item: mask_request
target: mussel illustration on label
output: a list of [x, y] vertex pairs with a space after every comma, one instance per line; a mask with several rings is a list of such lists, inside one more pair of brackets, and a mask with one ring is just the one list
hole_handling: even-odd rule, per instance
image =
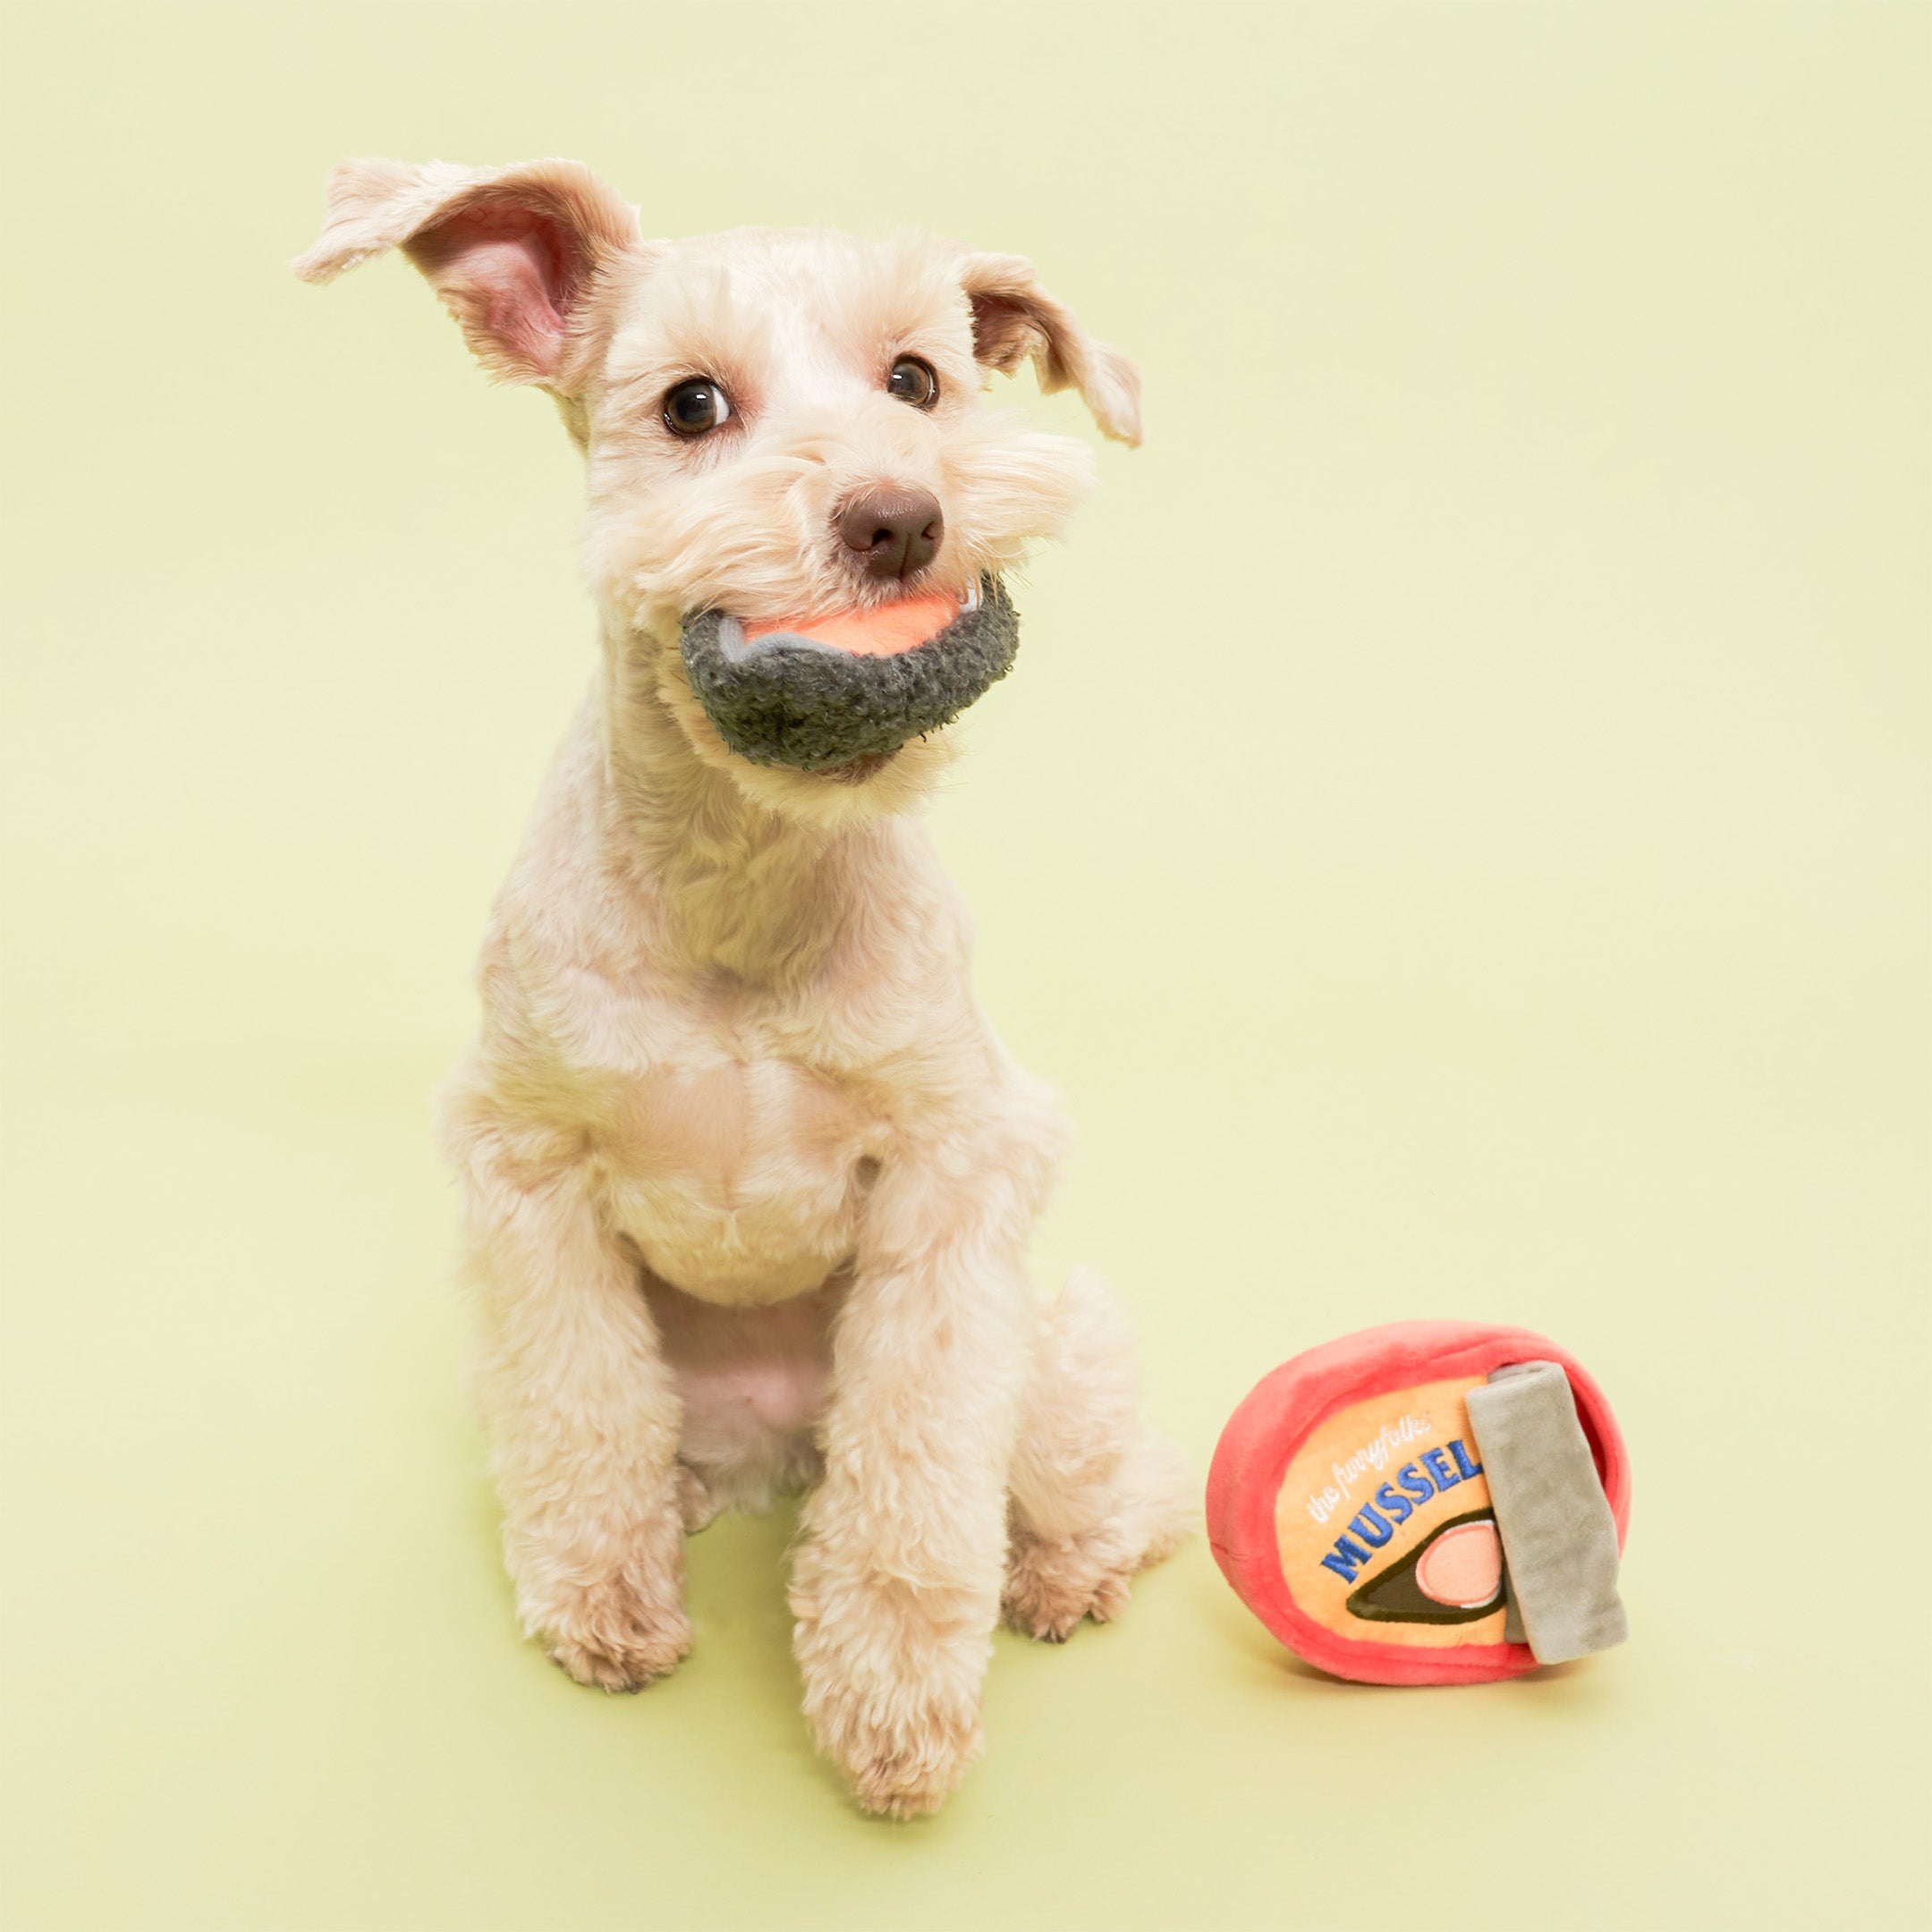
[[1495, 1614], [1503, 1602], [1503, 1554], [1493, 1512], [1486, 1508], [1448, 1519], [1413, 1551], [1356, 1589], [1346, 1599], [1349, 1614], [1367, 1621], [1440, 1624], [1467, 1623]]

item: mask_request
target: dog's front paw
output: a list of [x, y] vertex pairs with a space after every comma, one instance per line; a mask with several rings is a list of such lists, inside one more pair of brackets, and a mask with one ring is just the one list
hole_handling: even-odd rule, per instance
[[1106, 1538], [1048, 1541], [1021, 1534], [1013, 1538], [1003, 1597], [1003, 1612], [1009, 1627], [1035, 1640], [1063, 1643], [1085, 1618], [1107, 1623], [1127, 1606], [1134, 1566], [1128, 1555]]
[[519, 1611], [526, 1633], [541, 1640], [548, 1656], [578, 1682], [613, 1692], [632, 1692], [669, 1674], [691, 1649], [691, 1629], [682, 1606], [681, 1538], [655, 1533], [643, 1538], [619, 1560], [593, 1563], [582, 1558], [554, 1558], [526, 1543], [515, 1562]]
[[901, 1819], [935, 1811], [983, 1751], [980, 1698], [990, 1640], [970, 1621], [935, 1621], [917, 1592], [902, 1584], [881, 1584], [835, 1592], [803, 1575], [792, 1590], [797, 1650], [805, 1686], [804, 1709], [819, 1750], [841, 1768], [863, 1809]]
[[636, 1604], [623, 1599], [586, 1605], [569, 1617], [538, 1627], [547, 1655], [578, 1682], [610, 1692], [634, 1692], [669, 1673], [690, 1652], [691, 1630], [682, 1610], [669, 1614], [646, 1613]]
[[903, 1819], [936, 1811], [984, 1751], [978, 1673], [968, 1684], [937, 1673], [932, 1676], [877, 1658], [852, 1676], [842, 1674], [849, 1666], [843, 1659], [807, 1664], [805, 1710], [819, 1750], [840, 1767], [864, 1810]]

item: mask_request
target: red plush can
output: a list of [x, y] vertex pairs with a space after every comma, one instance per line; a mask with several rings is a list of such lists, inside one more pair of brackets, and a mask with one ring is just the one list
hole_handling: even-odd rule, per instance
[[1578, 1362], [1546, 1338], [1523, 1328], [1421, 1320], [1364, 1330], [1299, 1355], [1265, 1377], [1241, 1404], [1222, 1435], [1210, 1471], [1206, 1513], [1212, 1549], [1231, 1585], [1266, 1626], [1304, 1660], [1338, 1677], [1384, 1684], [1467, 1683], [1513, 1677], [1538, 1666], [1529, 1645], [1506, 1640], [1501, 1544], [1464, 1398], [1497, 1369], [1522, 1362], [1555, 1362], [1563, 1370], [1622, 1546], [1629, 1521], [1630, 1471], [1623, 1440], [1600, 1389]]

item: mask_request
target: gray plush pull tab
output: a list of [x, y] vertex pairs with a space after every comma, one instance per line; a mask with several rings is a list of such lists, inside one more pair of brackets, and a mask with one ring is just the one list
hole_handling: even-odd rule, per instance
[[1615, 1524], [1577, 1413], [1568, 1377], [1556, 1362], [1533, 1361], [1501, 1367], [1464, 1399], [1481, 1457], [1505, 1559], [1512, 1624], [1517, 1621], [1539, 1664], [1566, 1662], [1622, 1643], [1629, 1636], [1626, 1615], [1617, 1589], [1619, 1557]]

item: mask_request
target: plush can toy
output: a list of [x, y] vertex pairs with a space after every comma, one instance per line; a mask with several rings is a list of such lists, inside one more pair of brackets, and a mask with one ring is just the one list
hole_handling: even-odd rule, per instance
[[1631, 1481], [1623, 1440], [1600, 1388], [1568, 1353], [1528, 1329], [1423, 1320], [1363, 1330], [1298, 1356], [1261, 1380], [1224, 1430], [1210, 1471], [1206, 1513], [1213, 1553], [1232, 1586], [1265, 1625], [1303, 1659], [1338, 1677], [1389, 1685], [1496, 1681], [1611, 1647], [1628, 1634], [1616, 1580], [1629, 1518]]

